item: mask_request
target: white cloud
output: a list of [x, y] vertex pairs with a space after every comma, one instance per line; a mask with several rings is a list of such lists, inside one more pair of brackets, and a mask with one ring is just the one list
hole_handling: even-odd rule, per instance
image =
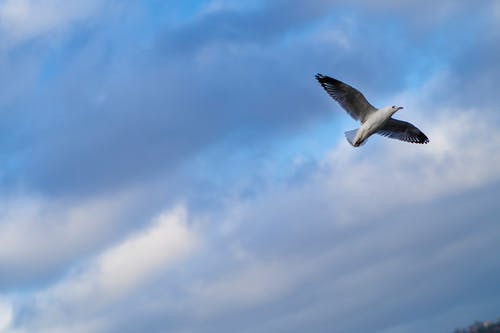
[[52, 0], [5, 0], [0, 5], [0, 25], [3, 32], [13, 40], [20, 41], [63, 30], [75, 23], [89, 18], [98, 9], [102, 2], [101, 0], [74, 1]]
[[[357, 203], [368, 203], [369, 209], [377, 210], [384, 206], [391, 207], [404, 203], [429, 201], [436, 197], [477, 187], [500, 178], [500, 157], [494, 153], [500, 143], [500, 134], [491, 124], [477, 117], [478, 112], [473, 110], [444, 110], [441, 115], [425, 121], [421, 121], [419, 125], [432, 140], [428, 146], [406, 146], [402, 143], [386, 142], [383, 149], [373, 141], [365, 150], [374, 149], [376, 153], [363, 156], [347, 147], [338, 147], [330, 156], [326, 163], [331, 169], [332, 175], [327, 189], [337, 200], [351, 206]], [[384, 138], [373, 138], [372, 141], [388, 140]], [[339, 194], [339, 187], [344, 190]]]
[[[386, 329], [400, 323], [390, 315], [395, 311], [406, 311], [407, 307], [422, 307], [431, 298], [436, 300], [436, 311], [449, 311], [447, 301], [462, 288], [472, 269], [476, 271], [475, 282], [484, 279], [494, 258], [492, 252], [499, 230], [494, 225], [471, 220], [468, 211], [483, 208], [461, 206], [462, 201], [452, 201], [459, 207], [437, 206], [448, 198], [467, 193], [500, 180], [500, 158], [496, 152], [500, 143], [500, 133], [487, 117], [477, 117], [479, 110], [441, 109], [428, 118], [409, 113], [399, 115], [418, 124], [431, 138], [431, 144], [421, 146], [393, 141], [382, 137], [373, 139], [360, 149], [354, 149], [343, 141], [331, 151], [314, 177], [306, 183], [276, 186], [254, 199], [242, 201], [238, 199], [228, 205], [228, 219], [219, 229], [225, 240], [238, 244], [239, 252], [244, 252], [243, 265], [237, 261], [235, 270], [221, 275], [215, 280], [196, 285], [193, 294], [202, 309], [213, 306], [201, 314], [208, 316], [221, 312], [229, 313], [242, 309], [272, 308], [272, 302], [288, 299], [298, 303], [251, 327], [260, 331], [300, 331], [302, 326], [327, 320], [337, 322], [339, 330], [354, 331], [353, 327], [361, 327], [344, 319], [357, 313], [361, 322], [374, 322]], [[304, 293], [315, 300], [310, 303], [303, 303], [295, 297]], [[381, 318], [375, 320], [365, 313], [366, 308]], [[425, 310], [419, 310], [415, 318], [426, 318]], [[412, 102], [407, 104], [409, 110], [419, 110]], [[334, 237], [326, 242], [319, 233]], [[351, 231], [342, 239], [343, 230]], [[464, 299], [464, 307], [473, 304]], [[323, 245], [319, 249], [314, 247], [316, 242]], [[470, 258], [483, 258], [479, 263]], [[418, 285], [425, 278], [426, 284]]]
[[123, 241], [93, 258], [77, 271], [66, 279], [48, 289], [35, 294], [36, 307], [40, 312], [40, 316], [33, 324], [37, 327], [37, 331], [46, 332], [64, 331], [68, 322], [81, 332], [90, 332], [104, 330], [108, 320], [97, 315], [107, 308], [115, 306], [125, 299], [154, 281], [156, 276], [166, 271], [171, 265], [192, 253], [198, 243], [198, 238], [196, 234], [187, 224], [187, 212], [182, 206], [156, 217], [147, 229], [139, 231]]
[[452, 81], [454, 77], [445, 73], [439, 73], [418, 91], [407, 91], [391, 98], [394, 103], [406, 106], [394, 117], [415, 123], [430, 139], [429, 145], [416, 145], [396, 141], [375, 135], [361, 149], [353, 149], [343, 141], [333, 149], [322, 163], [323, 167], [316, 182], [308, 185], [310, 191], [324, 190], [332, 200], [340, 218], [349, 221], [358, 220], [371, 214], [380, 214], [387, 210], [402, 204], [429, 202], [436, 198], [480, 187], [500, 179], [500, 157], [496, 152], [500, 143], [500, 135], [496, 122], [490, 119], [495, 116], [494, 110], [451, 107], [443, 106], [442, 100], [437, 104], [429, 102], [435, 100], [435, 94]]
[[4, 284], [38, 283], [41, 277], [53, 274], [61, 270], [68, 262], [94, 251], [103, 245], [120, 228], [119, 223], [132, 206], [131, 204], [135, 198], [135, 194], [126, 192], [105, 197], [99, 197], [75, 202], [52, 200], [21, 195], [13, 198], [3, 198], [3, 204], [0, 210], [0, 265], [5, 271], [0, 278]]
[[[219, 225], [221, 237], [237, 250], [232, 263], [236, 268], [223, 273], [215, 279], [198, 281], [192, 290], [194, 309], [203, 316], [240, 309], [264, 307], [269, 303], [300, 292], [300, 285], [330, 274], [331, 278], [328, 286], [321, 286], [326, 294], [336, 297], [335, 301], [319, 298], [313, 307], [308, 306], [267, 326], [267, 331], [282, 329], [295, 323], [313, 322], [322, 316], [325, 307], [337, 309], [339, 322], [344, 315], [360, 312], [366, 304], [376, 304], [392, 293], [396, 286], [402, 289], [401, 295], [384, 303], [387, 309], [394, 309], [402, 302], [420, 302], [421, 295], [406, 288], [413, 283], [415, 276], [425, 276], [444, 267], [457, 272], [461, 270], [460, 259], [467, 255], [476, 256], [486, 253], [497, 235], [493, 229], [475, 231], [472, 225], [469, 234], [449, 240], [442, 236], [449, 232], [456, 232], [463, 221], [457, 220], [453, 226], [444, 218], [441, 226], [434, 225], [438, 217], [421, 221], [416, 225], [422, 206], [435, 210], [435, 204], [455, 195], [483, 187], [500, 180], [500, 157], [497, 152], [500, 141], [500, 133], [487, 116], [478, 118], [478, 114], [490, 114], [489, 110], [438, 108], [433, 113], [417, 111], [429, 108], [428, 97], [445, 78], [439, 78], [418, 92], [407, 92], [394, 98], [405, 101], [405, 111], [396, 116], [416, 124], [432, 139], [429, 145], [414, 145], [374, 136], [363, 148], [354, 149], [342, 140], [324, 159], [314, 175], [305, 183], [277, 184], [249, 200], [236, 199], [227, 205], [226, 216]], [[359, 227], [363, 230], [357, 235], [350, 235], [346, 241], [335, 239], [320, 252], [307, 253], [303, 251], [315, 245], [296, 244], [292, 246], [283, 242], [301, 241], [309, 236], [313, 244], [319, 235], [307, 233], [312, 229], [324, 230], [333, 234]], [[426, 295], [442, 295], [447, 289], [442, 277], [433, 280], [424, 290]], [[421, 249], [419, 242], [429, 244], [435, 242], [436, 250], [430, 257]], [[408, 215], [405, 221], [396, 221], [406, 209]], [[364, 226], [381, 225], [365, 233]], [[281, 245], [290, 250], [286, 254], [279, 252]], [[263, 257], [267, 250], [273, 254], [270, 259]], [[442, 238], [430, 240], [430, 232]], [[292, 238], [282, 240], [282, 233]], [[457, 219], [452, 213], [448, 219]], [[451, 207], [443, 207], [443, 213]]]
[[[229, 242], [237, 242], [237, 269], [223, 274], [215, 280], [198, 282], [191, 291], [205, 316], [224, 309], [253, 306], [277, 299], [294, 290], [305, 278], [320, 275], [324, 265], [334, 262], [340, 267], [349, 266], [344, 257], [355, 258], [357, 253], [365, 256], [376, 249], [386, 246], [377, 242], [385, 238], [370, 234], [370, 238], [360, 237], [356, 244], [345, 244], [315, 258], [302, 258], [291, 261], [289, 257], [278, 260], [263, 260], [253, 252], [259, 248], [246, 248], [238, 243], [252, 225], [259, 229], [258, 234], [248, 236], [263, 237], [264, 229], [308, 229], [303, 225], [322, 216], [332, 225], [350, 226], [372, 222], [390, 215], [394, 209], [415, 204], [430, 204], [435, 200], [483, 186], [500, 179], [500, 156], [495, 153], [500, 143], [500, 134], [486, 118], [478, 119], [476, 110], [445, 109], [427, 119], [414, 113], [401, 113], [401, 117], [417, 123], [431, 138], [431, 144], [419, 146], [390, 140], [382, 137], [374, 138], [362, 149], [354, 149], [342, 140], [326, 157], [316, 175], [308, 183], [291, 186], [277, 186], [253, 200], [247, 201], [236, 200], [228, 205], [227, 216], [220, 225], [220, 233]], [[335, 293], [342, 295], [354, 289], [364, 288], [363, 284], [368, 280], [381, 282], [389, 271], [406, 265], [406, 258], [393, 261], [378, 263], [351, 272], [347, 269], [344, 276], [336, 281]], [[466, 251], [473, 251], [481, 242], [471, 236], [463, 243], [451, 245], [432, 261], [413, 269], [423, 272], [428, 265], [438, 266], [447, 264]], [[381, 297], [381, 293], [366, 289], [362, 300], [353, 300], [357, 306], [370, 297], [374, 299]], [[420, 101], [408, 99], [407, 110], [418, 110]]]
[[96, 270], [91, 275], [90, 280], [94, 280], [102, 291], [113, 296], [117, 296], [127, 293], [131, 290], [138, 287], [156, 273], [160, 272], [171, 263], [183, 258], [193, 250], [197, 242], [194, 232], [190, 230], [187, 224], [187, 213], [183, 207], [178, 207], [174, 211], [162, 214], [153, 221], [153, 225], [148, 229], [136, 235], [107, 251], [99, 257]]
[[[435, 199], [481, 187], [500, 179], [500, 157], [497, 152], [500, 141], [500, 133], [496, 128], [496, 124], [490, 121], [487, 116], [478, 118], [477, 114], [488, 114], [488, 110], [450, 109], [439, 108], [434, 115], [417, 112], [428, 107], [421, 101], [408, 101], [405, 105], [405, 111], [395, 116], [414, 123], [428, 135], [431, 142], [427, 145], [418, 145], [400, 142], [379, 136], [372, 137], [365, 146], [355, 150], [342, 139], [321, 162], [319, 167], [307, 182], [293, 187], [278, 184], [250, 202], [239, 201], [230, 208], [231, 212], [224, 225], [224, 232], [228, 234], [236, 234], [240, 232], [237, 226], [252, 221], [260, 221], [264, 216], [266, 221], [279, 220], [277, 210], [285, 208], [294, 219], [307, 221], [309, 219], [307, 207], [313, 207], [324, 215], [330, 216], [332, 223], [339, 224], [363, 223], [368, 220], [382, 216], [392, 209], [404, 205], [418, 203], [430, 203]], [[340, 131], [334, 135], [343, 135]]]
[[0, 298], [0, 332], [6, 332], [9, 327], [10, 327], [13, 317], [13, 311], [12, 307], [9, 303], [5, 302], [3, 302]]

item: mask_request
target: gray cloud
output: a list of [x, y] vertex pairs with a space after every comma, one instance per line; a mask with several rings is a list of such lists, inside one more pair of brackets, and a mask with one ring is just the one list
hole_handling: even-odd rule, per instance
[[[23, 81], [3, 84], [9, 93], [4, 98], [6, 119], [3, 140], [11, 168], [4, 171], [3, 182], [5, 186], [21, 186], [31, 190], [68, 195], [100, 192], [162, 177], [167, 179], [190, 159], [206, 149], [230, 138], [244, 144], [259, 144], [288, 133], [297, 133], [310, 124], [325, 120], [332, 107], [316, 88], [312, 76], [317, 71], [324, 71], [348, 80], [364, 90], [371, 100], [387, 96], [418, 72], [407, 72], [407, 64], [422, 58], [421, 46], [427, 49], [434, 47], [432, 39], [427, 44], [409, 35], [395, 36], [392, 31], [399, 28], [403, 22], [386, 22], [386, 18], [378, 19], [383, 33], [362, 22], [362, 16], [355, 16], [357, 6], [346, 12], [335, 11], [336, 3], [293, 4], [276, 1], [248, 11], [227, 9], [204, 14], [173, 29], [167, 27], [163, 35], [154, 42], [129, 41], [121, 38], [111, 42], [106, 31], [116, 23], [112, 18], [108, 23], [94, 23], [91, 28], [61, 39], [61, 44], [43, 45], [34, 40], [5, 53], [22, 55], [20, 60], [8, 60], [6, 64], [25, 71]], [[309, 38], [300, 37], [300, 29], [314, 29], [318, 21], [325, 25]], [[431, 74], [436, 67], [430, 61], [414, 68]], [[62, 54], [66, 60], [58, 64], [56, 53]], [[411, 8], [396, 8], [410, 16]], [[454, 39], [462, 38], [461, 34], [452, 35]], [[323, 31], [330, 31], [332, 35], [325, 35]], [[228, 149], [242, 149], [236, 145]]]
[[[175, 59], [173, 63], [156, 53], [136, 54], [130, 57], [120, 56], [125, 46], [112, 44], [100, 38], [99, 30], [87, 32], [81, 43], [77, 43], [68, 55], [70, 59], [56, 75], [43, 82], [43, 88], [34, 83], [28, 91], [34, 98], [20, 106], [21, 111], [11, 123], [14, 128], [27, 130], [19, 133], [5, 133], [6, 136], [21, 136], [25, 149], [19, 152], [19, 144], [14, 147], [12, 160], [20, 164], [15, 173], [8, 173], [4, 176], [6, 184], [19, 182], [29, 188], [52, 192], [91, 192], [105, 188], [113, 189], [118, 186], [153, 178], [161, 174], [169, 174], [188, 157], [234, 133], [242, 132], [253, 138], [265, 137], [297, 126], [311, 117], [318, 117], [298, 95], [306, 85], [302, 77], [287, 78], [288, 89], [277, 89], [288, 68], [282, 67], [264, 72], [260, 68], [269, 68], [273, 61], [258, 53], [223, 55], [223, 50], [216, 49], [214, 59], [205, 63], [198, 61], [200, 53], [186, 54], [184, 59]], [[298, 96], [290, 101], [289, 95]], [[269, 108], [278, 112], [268, 112]]]

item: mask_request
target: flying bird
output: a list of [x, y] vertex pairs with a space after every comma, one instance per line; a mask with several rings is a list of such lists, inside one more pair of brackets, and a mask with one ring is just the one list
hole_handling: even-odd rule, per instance
[[429, 141], [428, 137], [416, 127], [410, 123], [392, 118], [392, 114], [404, 108], [400, 106], [391, 106], [378, 109], [370, 104], [360, 91], [345, 83], [333, 78], [318, 73], [315, 77], [328, 94], [353, 118], [361, 122], [361, 127], [356, 129], [345, 132], [346, 139], [353, 147], [358, 147], [364, 144], [370, 136], [374, 133], [391, 138], [412, 143], [427, 144]]

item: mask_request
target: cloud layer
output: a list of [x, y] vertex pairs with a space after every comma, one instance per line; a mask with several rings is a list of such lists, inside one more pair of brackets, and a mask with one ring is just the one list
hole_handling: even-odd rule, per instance
[[[252, 1], [239, 6], [227, 1], [167, 2], [74, 1], [4, 1], [0, 6], [0, 84], [2, 88], [0, 145], [3, 161], [0, 170], [0, 332], [40, 332], [304, 332], [446, 332], [475, 320], [498, 317], [500, 268], [498, 257], [500, 175], [498, 97], [498, 4], [488, 0], [481, 8], [471, 1], [443, 1], [431, 9], [411, 0], [398, 3], [357, 1], [347, 5], [334, 1]], [[431, 138], [430, 145], [414, 146], [375, 136], [362, 149], [351, 149], [341, 133], [356, 126], [313, 81], [316, 72], [332, 75], [359, 87], [374, 105], [405, 105], [398, 117], [413, 122]]]

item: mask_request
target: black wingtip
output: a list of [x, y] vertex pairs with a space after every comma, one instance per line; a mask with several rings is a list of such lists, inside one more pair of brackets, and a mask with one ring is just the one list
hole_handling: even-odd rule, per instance
[[318, 72], [315, 76], [316, 80], [322, 85], [328, 84], [341, 85], [345, 83], [326, 75], [323, 75], [319, 73]]
[[425, 135], [422, 131], [418, 137], [418, 142], [416, 143], [423, 144], [428, 144], [430, 141], [426, 135]]
[[325, 76], [319, 73], [318, 72], [315, 76], [316, 80], [320, 82], [322, 81], [322, 80]]

